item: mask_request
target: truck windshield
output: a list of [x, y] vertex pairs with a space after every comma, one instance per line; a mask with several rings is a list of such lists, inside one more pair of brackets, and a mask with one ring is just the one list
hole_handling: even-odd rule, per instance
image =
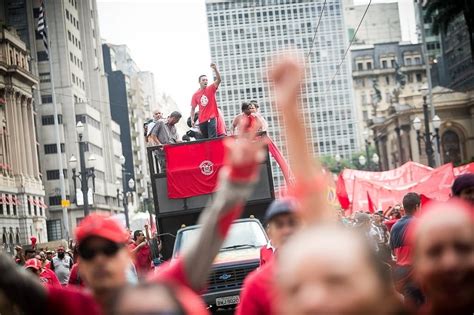
[[[222, 252], [228, 249], [251, 247], [261, 247], [267, 244], [266, 236], [258, 223], [254, 222], [245, 221], [243, 222], [237, 222], [233, 223], [224, 243], [221, 248]], [[178, 241], [175, 254], [187, 247], [194, 242], [198, 235], [200, 228], [192, 229], [183, 231]]]

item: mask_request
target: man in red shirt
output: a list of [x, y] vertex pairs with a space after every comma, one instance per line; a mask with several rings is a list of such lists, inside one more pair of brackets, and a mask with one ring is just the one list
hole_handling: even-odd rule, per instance
[[41, 261], [35, 258], [34, 258], [27, 260], [24, 266], [27, 270], [32, 272], [36, 275], [37, 275], [43, 285], [48, 286], [54, 286], [61, 287], [61, 285], [55, 273], [51, 270], [47, 268], [43, 268], [42, 265]]
[[142, 230], [136, 230], [134, 233], [134, 242], [129, 245], [128, 247], [132, 254], [133, 259], [135, 267], [136, 267], [137, 273], [140, 278], [144, 277], [151, 269], [151, 252], [150, 247], [146, 238]]
[[[244, 282], [241, 294], [241, 300], [235, 315], [256, 314], [272, 314], [277, 298], [274, 290], [275, 284], [275, 276], [274, 272], [275, 268], [274, 259], [266, 258], [270, 261], [263, 261], [264, 266], [250, 273]], [[289, 199], [275, 200], [269, 207], [265, 215], [266, 230], [271, 240], [273, 246], [277, 249], [284, 245], [291, 235], [292, 235], [299, 229], [300, 223], [295, 212], [296, 208], [295, 200]]]
[[[219, 115], [218, 113], [216, 97], [216, 92], [221, 82], [221, 77], [216, 65], [212, 62], [211, 67], [214, 71], [217, 79], [208, 87], [208, 80], [206, 75], [199, 76], [199, 80], [200, 88], [194, 94], [191, 101], [191, 112], [190, 117], [194, 117], [196, 107], [199, 106], [199, 128], [204, 139], [209, 138], [217, 138], [217, 119]], [[191, 120], [192, 127], [194, 127], [194, 121]]]

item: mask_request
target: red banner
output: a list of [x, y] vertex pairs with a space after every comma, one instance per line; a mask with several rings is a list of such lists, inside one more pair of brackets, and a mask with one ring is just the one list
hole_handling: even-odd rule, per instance
[[186, 198], [214, 192], [216, 188], [219, 170], [223, 165], [225, 152], [223, 138], [219, 138], [214, 140], [208, 140], [204, 142], [192, 142], [187, 144], [173, 145], [166, 145], [164, 148], [167, 165], [166, 171], [167, 179], [168, 197], [171, 199], [182, 198]]
[[354, 179], [352, 199], [352, 211], [368, 211], [369, 205], [367, 195], [370, 191], [370, 198], [377, 209], [385, 209], [402, 201], [404, 195], [409, 192], [415, 192], [423, 195], [427, 198], [436, 200], [445, 201], [450, 198], [451, 187], [454, 181], [454, 177], [452, 164], [448, 163], [432, 171], [427, 175], [418, 180], [403, 184], [397, 184], [388, 180], [370, 180], [359, 178]]
[[474, 173], [474, 162], [471, 162], [471, 163], [454, 168], [454, 173], [455, 177], [457, 177], [461, 175], [470, 173]]

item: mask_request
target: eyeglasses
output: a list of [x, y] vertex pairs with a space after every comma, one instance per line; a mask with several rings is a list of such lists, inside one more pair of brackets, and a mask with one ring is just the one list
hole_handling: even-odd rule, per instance
[[105, 245], [101, 247], [93, 248], [83, 247], [79, 247], [78, 251], [81, 258], [85, 260], [93, 260], [97, 255], [102, 254], [106, 256], [107, 257], [111, 257], [115, 255], [124, 245], [111, 242], [110, 242]]

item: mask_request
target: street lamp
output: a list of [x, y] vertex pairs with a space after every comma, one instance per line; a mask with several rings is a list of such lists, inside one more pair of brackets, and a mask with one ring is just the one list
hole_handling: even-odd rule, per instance
[[[363, 132], [364, 142], [365, 140], [365, 146], [366, 156], [368, 159], [369, 155], [369, 149], [370, 143], [369, 138], [370, 134], [368, 130], [366, 128]], [[367, 169], [370, 169], [370, 160], [368, 164], [367, 162]]]
[[435, 131], [434, 135], [430, 130], [430, 124], [429, 119], [428, 106], [426, 102], [426, 96], [423, 96], [423, 102], [424, 126], [425, 131], [421, 133], [422, 123], [420, 118], [416, 117], [413, 121], [413, 126], [417, 134], [417, 138], [419, 151], [420, 156], [422, 154], [421, 145], [422, 139], [425, 143], [425, 151], [428, 159], [428, 163], [430, 167], [435, 167], [434, 150], [433, 151], [432, 141], [436, 140], [438, 151], [439, 154], [440, 142], [439, 129], [441, 125], [441, 120], [439, 116], [435, 115], [432, 122]]
[[358, 159], [359, 163], [363, 168], [364, 166], [365, 165], [367, 161], [365, 156], [364, 155], [360, 155]]
[[[125, 164], [126, 160], [124, 156], [122, 154], [119, 159], [120, 163], [122, 166], [122, 198], [124, 210], [126, 225], [127, 228], [130, 228], [129, 216], [128, 205], [128, 196], [132, 191], [135, 186], [135, 181], [131, 178], [130, 178], [127, 183], [126, 179], [126, 175], [131, 175], [131, 173], [127, 172], [126, 173]], [[117, 189], [117, 198], [120, 206], [119, 196], [120, 194], [120, 189]], [[117, 181], [117, 184], [120, 185], [120, 181]], [[128, 185], [129, 191], [127, 188]]]
[[[79, 121], [76, 126], [76, 130], [79, 140], [79, 156], [80, 170], [76, 175], [76, 169], [78, 160], [73, 154], [69, 160], [69, 164], [72, 170], [73, 176], [72, 176], [74, 184], [74, 190], [76, 193], [76, 179], [79, 179], [81, 187], [81, 191], [83, 196], [83, 203], [84, 217], [89, 216], [88, 184], [88, 180], [92, 177], [93, 191], [95, 191], [95, 165], [96, 159], [94, 155], [90, 155], [88, 159], [89, 168], [86, 168], [85, 153], [85, 143], [83, 140], [84, 131], [84, 127], [83, 122]], [[77, 194], [76, 196], [76, 206], [77, 204]]]
[[374, 163], [376, 171], [377, 170], [379, 170], [378, 167], [380, 159], [377, 153], [374, 153], [372, 157], [372, 162]]

